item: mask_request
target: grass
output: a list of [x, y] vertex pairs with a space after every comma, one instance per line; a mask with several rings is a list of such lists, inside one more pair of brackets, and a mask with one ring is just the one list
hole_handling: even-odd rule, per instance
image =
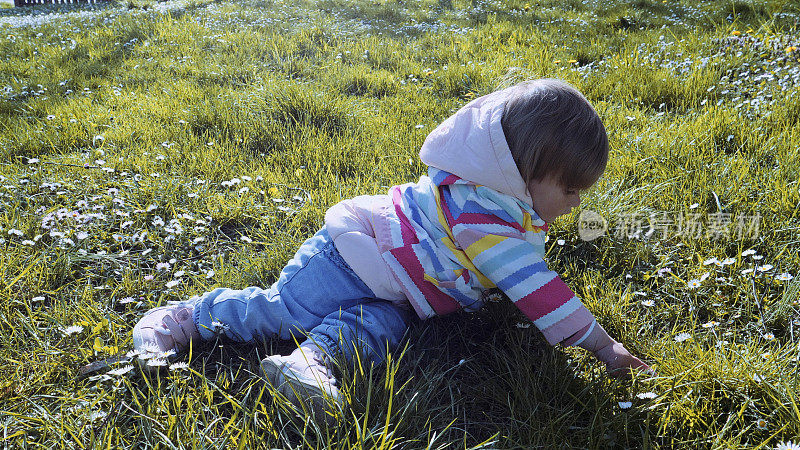
[[[481, 448], [770, 448], [800, 436], [800, 391], [798, 387], [798, 274], [800, 74], [799, 8], [790, 1], [685, 1], [359, 0], [130, 2], [3, 9], [0, 13], [0, 353], [0, 440], [12, 448], [186, 447]], [[194, 351], [189, 366], [149, 375], [118, 363], [111, 372], [77, 377], [80, 367], [130, 349], [132, 327], [146, 309], [222, 286], [270, 285], [301, 242], [322, 225], [325, 210], [343, 198], [384, 192], [392, 185], [416, 180], [425, 170], [416, 155], [427, 133], [465, 102], [524, 78], [555, 76], [573, 83], [593, 102], [608, 128], [612, 150], [608, 170], [582, 203], [608, 220], [608, 233], [592, 242], [578, 238], [577, 214], [553, 223], [547, 258], [610, 333], [655, 367], [659, 375], [622, 382], [606, 378], [602, 365], [581, 349], [550, 347], [511, 305], [500, 301], [475, 314], [456, 314], [413, 325], [406, 344], [385, 366], [341, 363], [342, 390], [351, 401], [332, 428], [314, 424], [259, 378], [258, 361], [267, 354], [291, 351], [291, 342], [236, 345], [221, 340]], [[713, 233], [713, 220], [731, 221], [727, 232]]]

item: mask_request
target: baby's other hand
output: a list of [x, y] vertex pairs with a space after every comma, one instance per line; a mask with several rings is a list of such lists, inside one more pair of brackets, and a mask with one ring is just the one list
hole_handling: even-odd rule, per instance
[[631, 369], [640, 370], [654, 376], [656, 375], [655, 371], [646, 364], [626, 350], [619, 342], [607, 346], [597, 351], [595, 355], [598, 359], [606, 364], [606, 369], [610, 377], [621, 379], [631, 379]]

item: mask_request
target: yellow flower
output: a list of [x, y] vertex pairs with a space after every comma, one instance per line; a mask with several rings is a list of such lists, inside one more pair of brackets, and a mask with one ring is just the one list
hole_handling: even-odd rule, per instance
[[790, 53], [797, 51], [797, 47], [795, 46], [789, 46], [788, 48], [787, 46], [785, 50], [787, 54]]
[[734, 30], [732, 33], [733, 36], [737, 36], [741, 35], [741, 32]]

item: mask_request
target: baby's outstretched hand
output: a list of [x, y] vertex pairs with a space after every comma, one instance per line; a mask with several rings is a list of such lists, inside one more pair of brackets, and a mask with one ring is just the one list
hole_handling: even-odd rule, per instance
[[626, 350], [621, 343], [616, 342], [605, 347], [594, 353], [598, 359], [606, 364], [606, 369], [610, 377], [621, 379], [631, 379], [631, 369], [641, 370], [651, 375], [656, 375], [655, 371], [646, 364]]

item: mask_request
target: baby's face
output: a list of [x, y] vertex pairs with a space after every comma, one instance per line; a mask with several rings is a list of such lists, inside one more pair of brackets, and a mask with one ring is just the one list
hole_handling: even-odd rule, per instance
[[533, 203], [533, 208], [542, 220], [549, 223], [553, 221], [559, 216], [570, 213], [574, 207], [579, 206], [581, 201], [579, 190], [570, 190], [562, 186], [552, 178], [546, 178], [543, 180], [530, 182], [528, 186]]

